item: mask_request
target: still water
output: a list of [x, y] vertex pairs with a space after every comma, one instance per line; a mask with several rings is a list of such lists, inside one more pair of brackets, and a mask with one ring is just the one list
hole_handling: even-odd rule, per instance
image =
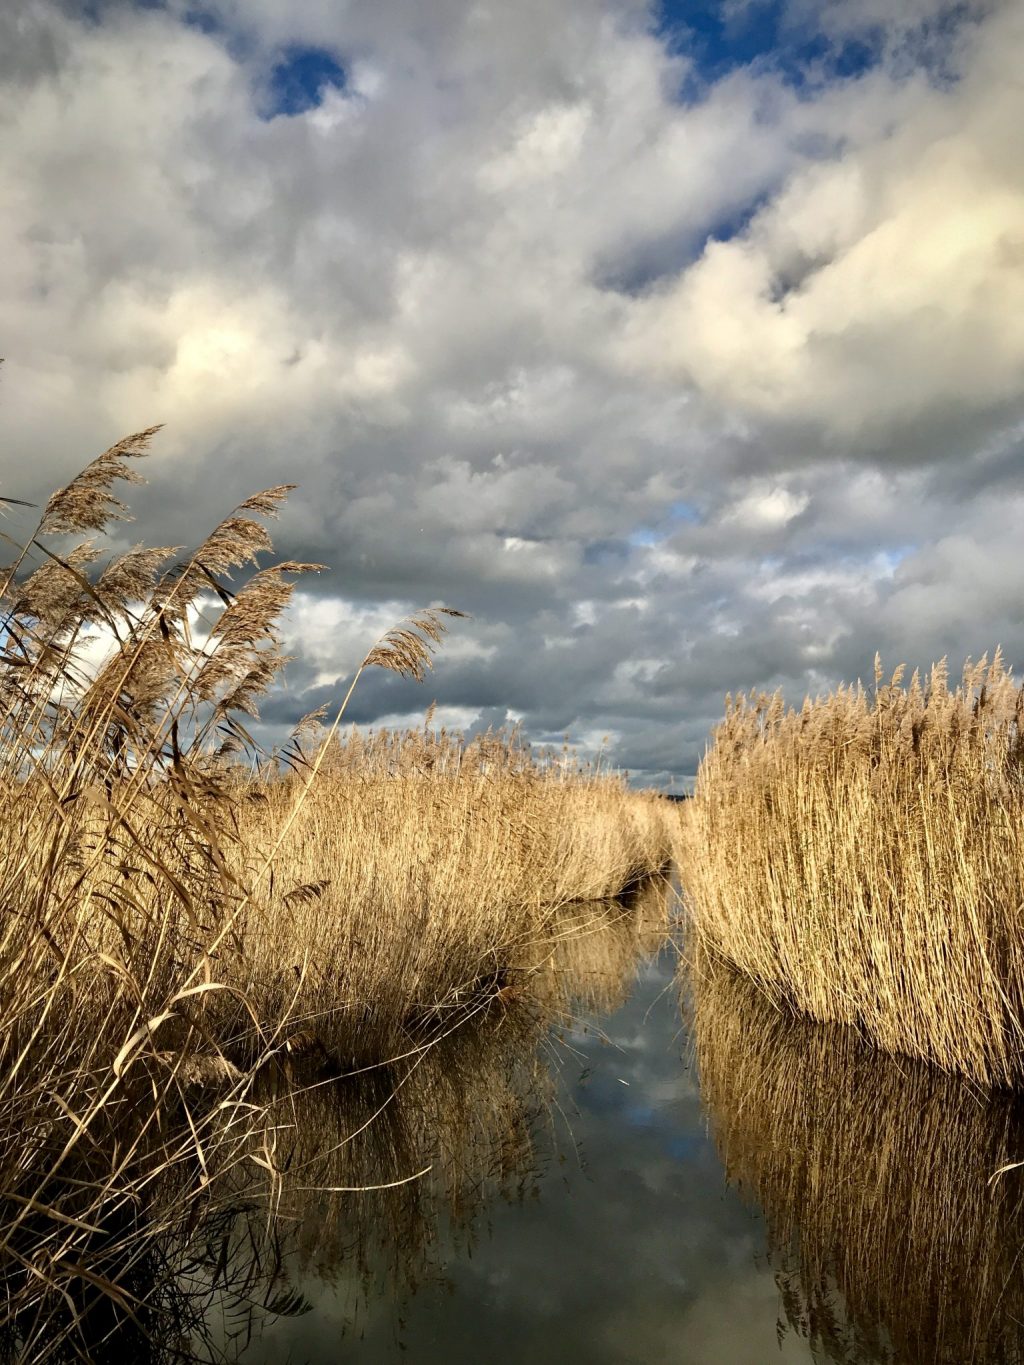
[[[310, 1307], [303, 1316], [271, 1322], [243, 1358], [248, 1362], [404, 1361], [435, 1365], [477, 1361], [656, 1365], [663, 1361], [708, 1365], [809, 1361], [808, 1348], [790, 1334], [778, 1345], [779, 1291], [764, 1257], [765, 1231], [761, 1219], [727, 1182], [706, 1127], [688, 1042], [681, 1025], [674, 950], [667, 948], [639, 968], [628, 1000], [609, 1015], [586, 1015], [542, 1049], [552, 1088], [534, 1122], [531, 1168], [473, 1211], [467, 1224], [454, 1228], [450, 1209], [422, 1252], [423, 1265], [393, 1269], [382, 1254], [365, 1297], [343, 1264], [298, 1281]], [[414, 1291], [402, 1283], [403, 1271], [423, 1278]]]
[[535, 965], [528, 1001], [501, 1000], [473, 1025], [380, 1071], [322, 1083], [298, 1098], [287, 1084], [276, 1101], [282, 1134], [276, 1161], [286, 1173], [279, 1220], [268, 1226], [262, 1204], [241, 1200], [228, 1232], [178, 1278], [179, 1302], [193, 1305], [187, 1359], [237, 1359], [248, 1365], [360, 1362], [466, 1365], [480, 1361], [610, 1365], [748, 1365], [828, 1361], [853, 1365], [1009, 1365], [1024, 1359], [1024, 1191], [1019, 1173], [992, 1174], [1024, 1153], [1021, 1108], [1007, 1097], [984, 1098], [953, 1079], [872, 1053], [851, 1033], [790, 1020], [728, 972], [679, 974], [676, 947], [642, 903], [592, 913], [585, 932], [559, 934]]

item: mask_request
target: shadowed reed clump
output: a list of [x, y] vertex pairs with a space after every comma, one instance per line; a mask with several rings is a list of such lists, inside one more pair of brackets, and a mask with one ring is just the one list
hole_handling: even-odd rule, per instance
[[[257, 993], [275, 1012], [292, 1000], [291, 1013], [339, 1055], [363, 1062], [401, 1050], [410, 1035], [446, 1026], [480, 999], [509, 985], [511, 968], [534, 945], [546, 943], [565, 904], [617, 895], [646, 873], [662, 868], [671, 857], [664, 802], [632, 791], [618, 778], [580, 764], [537, 756], [512, 733], [488, 733], [465, 744], [461, 736], [425, 730], [364, 736], [354, 732], [319, 749], [320, 771], [279, 853], [269, 915], [254, 906], [241, 929]], [[294, 805], [294, 786], [304, 778], [287, 776], [255, 786], [241, 825], [245, 845], [272, 843]]]
[[1024, 1172], [1009, 1167], [1024, 1154], [1024, 1108], [1019, 1097], [1003, 1090], [984, 1098], [970, 1082], [919, 1062], [892, 1059], [868, 1047], [852, 1028], [815, 1024], [774, 1006], [750, 981], [720, 964], [703, 963], [691, 977], [693, 1029], [702, 1096], [728, 1177], [764, 1208], [785, 1319], [824, 1358], [847, 1365], [1019, 1365], [1024, 1356]]
[[[555, 917], [550, 938], [527, 949], [517, 963], [517, 985], [478, 1009], [471, 1020], [436, 1043], [381, 1068], [319, 1085], [298, 1095], [285, 1086], [274, 1111], [281, 1126], [282, 1209], [288, 1216], [290, 1254], [280, 1279], [299, 1293], [314, 1277], [331, 1288], [334, 1318], [356, 1332], [367, 1303], [384, 1287], [400, 1306], [424, 1283], [442, 1282], [451, 1245], [471, 1249], [486, 1224], [487, 1209], [499, 1199], [515, 1202], [527, 1195], [557, 1150], [550, 1130], [561, 1125], [552, 1028], [569, 1027], [582, 1011], [615, 1009], [631, 991], [640, 963], [667, 939], [671, 895], [666, 881], [651, 878], [627, 903], [606, 902], [567, 907]], [[269, 1068], [256, 1094], [276, 1079]], [[364, 1191], [355, 1198], [344, 1193], [354, 1187]]]
[[683, 814], [683, 874], [694, 928], [702, 946], [748, 973], [773, 1000], [788, 1002], [818, 1019], [852, 1024], [882, 1048], [930, 1060], [986, 1085], [1017, 1085], [1024, 1075], [1024, 700], [997, 652], [992, 662], [968, 663], [959, 686], [950, 688], [943, 664], [903, 687], [900, 670], [870, 695], [857, 685], [787, 711], [780, 696], [743, 698], [730, 705], [698, 774], [695, 798]]
[[[372, 1302], [383, 1293], [401, 1308], [422, 1285], [443, 1283], [449, 1249], [470, 1250], [479, 1237], [491, 1204], [526, 1198], [557, 1149], [550, 1130], [558, 1126], [557, 1072], [551, 1065], [552, 1028], [570, 1024], [580, 1010], [614, 1008], [628, 992], [641, 961], [664, 941], [668, 931], [668, 883], [652, 878], [628, 900], [565, 907], [548, 941], [529, 947], [516, 965], [520, 983], [477, 1005], [472, 1016], [437, 1040], [382, 1065], [344, 1076], [330, 1075], [317, 1051], [283, 1051], [256, 1075], [249, 1097], [267, 1113], [278, 1177], [277, 1217], [268, 1218], [264, 1173], [255, 1161], [240, 1162], [219, 1174], [217, 1199], [195, 1221], [167, 1215], [189, 1200], [193, 1172], [184, 1165], [163, 1170], [118, 1219], [111, 1217], [92, 1242], [91, 1268], [101, 1261], [108, 1278], [137, 1301], [137, 1324], [92, 1282], [80, 1286], [81, 1357], [96, 1362], [181, 1365], [230, 1360], [276, 1319], [303, 1314], [327, 1293], [334, 1334], [358, 1334]], [[24, 1358], [5, 1346], [32, 1325], [35, 1314], [25, 1310], [0, 1333], [0, 1360]]]

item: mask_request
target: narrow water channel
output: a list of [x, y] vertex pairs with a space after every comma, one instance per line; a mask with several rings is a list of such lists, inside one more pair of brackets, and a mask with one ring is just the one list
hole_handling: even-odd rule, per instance
[[626, 969], [625, 1001], [609, 1012], [593, 1011], [550, 1033], [539, 1048], [541, 1074], [525, 1078], [534, 1088], [524, 1107], [510, 1113], [509, 1150], [493, 1149], [493, 1111], [509, 1101], [507, 1073], [486, 1077], [458, 1114], [469, 1132], [439, 1134], [436, 1156], [455, 1167], [397, 1191], [346, 1198], [359, 1206], [348, 1244], [322, 1227], [284, 1269], [298, 1312], [265, 1320], [241, 1357], [246, 1363], [409, 1362], [454, 1365], [479, 1361], [656, 1365], [661, 1360], [703, 1365], [810, 1361], [809, 1348], [789, 1331], [779, 1340], [780, 1294], [765, 1255], [765, 1228], [759, 1215], [727, 1182], [703, 1115], [689, 1039], [682, 1026], [674, 947], [669, 946]]

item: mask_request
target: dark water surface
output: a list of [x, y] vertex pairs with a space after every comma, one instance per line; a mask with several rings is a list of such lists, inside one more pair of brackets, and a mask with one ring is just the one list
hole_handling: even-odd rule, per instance
[[244, 1365], [413, 1362], [417, 1365], [534, 1362], [538, 1365], [765, 1365], [814, 1361], [839, 1365], [1024, 1365], [1024, 1180], [1019, 1169], [993, 1174], [1024, 1156], [1024, 1109], [1010, 1095], [983, 1097], [961, 1081], [867, 1049], [852, 1030], [816, 1026], [779, 1012], [745, 980], [721, 969], [680, 976], [674, 947], [665, 943], [663, 900], [576, 913], [575, 930], [546, 939], [525, 1000], [510, 989], [480, 1017], [424, 1051], [362, 1076], [330, 1079], [299, 1095], [290, 1080], [269, 1101], [282, 1129], [275, 1164], [286, 1173], [279, 1220], [268, 1225], [263, 1204], [240, 1188], [232, 1238], [195, 1259], [182, 1304], [200, 1305], [194, 1355], [158, 1359], [239, 1359]]
[[515, 1150], [496, 1156], [508, 1169], [495, 1173], [493, 1142], [472, 1107], [507, 1104], [506, 1080], [486, 1079], [459, 1114], [476, 1138], [447, 1133], [439, 1145], [454, 1146], [453, 1168], [425, 1194], [424, 1182], [379, 1196], [347, 1196], [337, 1211], [345, 1222], [353, 1204], [371, 1201], [346, 1253], [329, 1235], [286, 1262], [284, 1280], [303, 1297], [299, 1315], [264, 1319], [241, 1358], [246, 1362], [409, 1362], [452, 1365], [479, 1361], [548, 1363], [738, 1365], [812, 1360], [807, 1345], [789, 1332], [779, 1339], [780, 1293], [765, 1257], [765, 1230], [761, 1218], [728, 1186], [702, 1113], [690, 1043], [682, 1028], [674, 948], [668, 947], [625, 973], [628, 999], [609, 1013], [591, 1012], [540, 1044], [540, 1074], [532, 1077], [534, 1109], [509, 1139]]

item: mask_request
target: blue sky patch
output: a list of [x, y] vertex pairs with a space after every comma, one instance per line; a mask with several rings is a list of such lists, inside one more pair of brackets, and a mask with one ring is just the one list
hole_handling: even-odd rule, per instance
[[192, 7], [184, 12], [183, 21], [187, 27], [194, 28], [207, 35], [221, 34], [225, 31], [223, 24], [211, 13], [198, 7]]
[[701, 518], [699, 511], [695, 505], [686, 501], [678, 501], [671, 504], [668, 510], [668, 520], [670, 524], [661, 526], [641, 525], [629, 534], [627, 538], [629, 545], [635, 548], [649, 548], [664, 542], [672, 535], [676, 525], [680, 523], [692, 525], [700, 524]]
[[660, 280], [673, 277], [700, 258], [710, 241], [728, 241], [746, 231], [755, 215], [773, 197], [770, 191], [764, 191], [724, 211], [717, 217], [701, 225], [673, 231], [633, 244], [602, 263], [595, 272], [595, 282], [600, 288], [632, 296], [641, 295]]
[[592, 566], [609, 566], [622, 565], [628, 558], [630, 541], [610, 538], [590, 542], [585, 545], [582, 558], [585, 565]]
[[330, 52], [322, 48], [303, 46], [287, 48], [270, 73], [270, 114], [292, 116], [301, 114], [319, 105], [327, 88], [345, 89], [346, 79], [344, 68]]
[[882, 551], [882, 557], [891, 570], [895, 570], [903, 561], [920, 548], [917, 544], [908, 543], [903, 545], [888, 547]]
[[699, 84], [708, 84], [757, 61], [777, 69], [789, 83], [799, 88], [825, 80], [856, 77], [877, 64], [881, 54], [881, 34], [872, 34], [834, 46], [812, 25], [790, 23], [787, 18], [785, 0], [753, 0], [740, 10], [727, 13], [724, 0], [660, 0], [657, 9], [657, 30], [673, 49], [687, 54], [696, 60]]
[[756, 215], [773, 197], [772, 192], [764, 192], [726, 212], [703, 229], [703, 245], [710, 241], [725, 242], [743, 234], [747, 229]]

